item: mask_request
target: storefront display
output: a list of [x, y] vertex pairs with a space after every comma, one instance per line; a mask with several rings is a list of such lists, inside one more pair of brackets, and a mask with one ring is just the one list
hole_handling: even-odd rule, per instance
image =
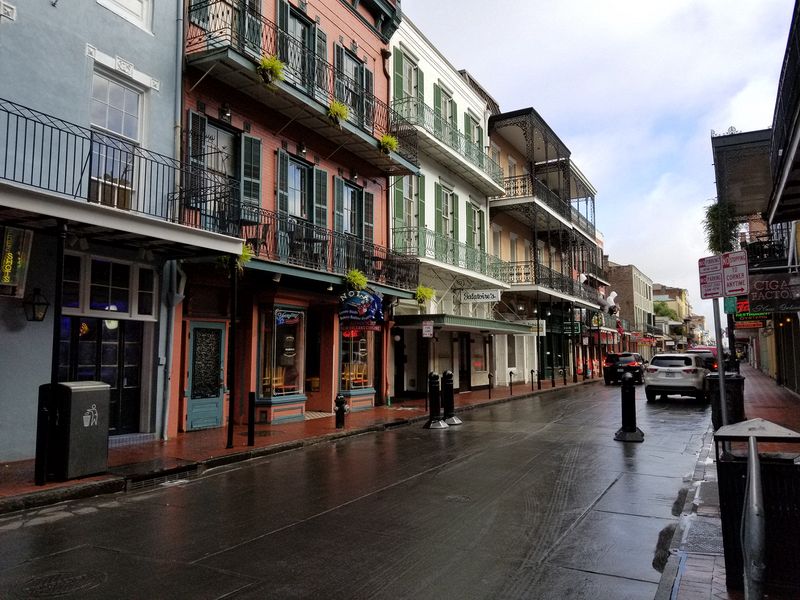
[[284, 396], [303, 393], [304, 373], [305, 313], [298, 310], [277, 308], [273, 311], [268, 311], [264, 317], [262, 356], [262, 397]]

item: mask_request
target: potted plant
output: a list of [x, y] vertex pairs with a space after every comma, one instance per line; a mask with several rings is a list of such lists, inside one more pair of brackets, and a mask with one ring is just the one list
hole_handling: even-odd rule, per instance
[[[254, 257], [253, 249], [247, 244], [243, 244], [241, 254], [236, 257], [236, 269], [239, 276], [242, 276], [244, 272], [244, 265]], [[229, 271], [230, 259], [230, 255], [219, 256], [218, 263], [224, 269], [226, 273]]]
[[276, 55], [264, 55], [255, 69], [266, 85], [271, 85], [275, 80], [283, 81], [285, 77], [283, 72], [285, 65]]
[[342, 102], [336, 100], [332, 100], [328, 108], [327, 115], [331, 122], [339, 126], [342, 120], [347, 120], [349, 113], [349, 109], [347, 105]]
[[397, 138], [393, 135], [387, 133], [382, 136], [379, 141], [379, 147], [383, 153], [388, 154], [397, 150], [399, 145]]
[[350, 269], [345, 276], [345, 280], [349, 287], [357, 291], [363, 290], [367, 285], [368, 280], [365, 274], [358, 269]]
[[416, 290], [415, 294], [415, 298], [420, 305], [422, 305], [431, 300], [435, 297], [436, 290], [427, 286], [419, 285]]

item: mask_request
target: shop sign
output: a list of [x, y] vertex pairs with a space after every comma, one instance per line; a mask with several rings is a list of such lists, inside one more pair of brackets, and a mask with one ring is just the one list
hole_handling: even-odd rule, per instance
[[341, 321], [371, 322], [369, 323], [383, 322], [382, 299], [380, 295], [366, 290], [357, 291], [353, 290], [349, 290], [340, 296], [340, 302], [339, 317]]
[[753, 320], [749, 321], [739, 321], [735, 322], [735, 329], [750, 329], [761, 328], [766, 326], [766, 320]]
[[762, 274], [750, 276], [750, 291], [748, 296], [751, 312], [794, 312], [800, 310], [800, 274], [777, 273], [779, 274]]
[[564, 334], [570, 335], [581, 334], [581, 323], [574, 321], [567, 321], [563, 323], [562, 330]]
[[276, 310], [275, 315], [276, 325], [293, 325], [299, 323], [300, 319], [301, 313], [297, 311], [281, 310]]
[[500, 302], [501, 294], [501, 290], [497, 289], [491, 290], [480, 290], [462, 290], [461, 297], [461, 302], [466, 303]]
[[769, 313], [765, 312], [751, 312], [742, 312], [734, 314], [734, 320], [737, 322], [742, 322], [758, 320], [765, 320], [769, 317]]
[[433, 321], [422, 321], [422, 338], [434, 338], [434, 325]]
[[7, 296], [24, 297], [25, 284], [30, 256], [32, 236], [32, 231], [7, 226], [5, 227], [0, 226], [0, 282], [0, 295]]

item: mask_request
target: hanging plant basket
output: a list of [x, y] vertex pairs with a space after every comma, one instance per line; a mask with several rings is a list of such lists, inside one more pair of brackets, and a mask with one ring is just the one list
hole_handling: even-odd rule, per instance
[[358, 291], [363, 290], [367, 285], [368, 281], [366, 275], [358, 269], [350, 269], [345, 276], [345, 280], [349, 288]]
[[384, 134], [379, 141], [379, 147], [383, 153], [388, 154], [397, 151], [399, 145], [398, 140], [394, 135], [388, 134]]
[[329, 106], [327, 111], [327, 115], [331, 122], [340, 127], [341, 121], [349, 119], [349, 109], [347, 105], [334, 99]]
[[[244, 265], [254, 257], [253, 249], [247, 244], [243, 244], [241, 254], [236, 257], [236, 268], [237, 274], [241, 277], [244, 273]], [[224, 255], [217, 259], [219, 265], [225, 272], [229, 274], [230, 262], [231, 258], [230, 255]]]
[[271, 55], [262, 57], [256, 69], [259, 75], [266, 85], [270, 86], [276, 81], [282, 81], [285, 79], [284, 72], [285, 65], [277, 56]]
[[434, 298], [436, 294], [436, 290], [432, 288], [425, 286], [419, 285], [416, 290], [415, 295], [415, 299], [417, 300], [418, 304], [422, 305]]

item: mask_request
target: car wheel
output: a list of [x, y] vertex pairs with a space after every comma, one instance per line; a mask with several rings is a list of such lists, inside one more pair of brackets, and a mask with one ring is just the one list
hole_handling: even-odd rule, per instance
[[653, 392], [648, 390], [645, 390], [645, 394], [646, 396], [647, 402], [651, 402], [655, 401], [657, 395]]
[[696, 401], [700, 402], [704, 402], [706, 397], [705, 392], [702, 390], [698, 390], [694, 395]]
[[611, 385], [611, 380], [607, 378], [604, 381], [606, 386]]

